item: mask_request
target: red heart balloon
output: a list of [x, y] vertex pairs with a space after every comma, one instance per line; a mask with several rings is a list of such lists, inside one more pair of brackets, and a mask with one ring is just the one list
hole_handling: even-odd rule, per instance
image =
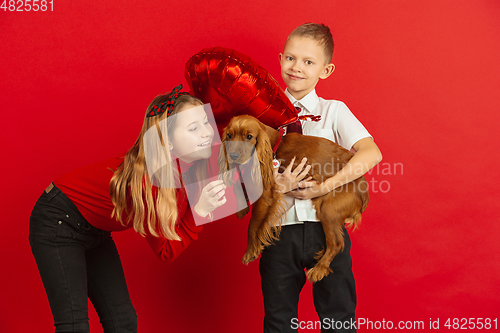
[[268, 126], [276, 128], [294, 122], [297, 118], [297, 113], [294, 107], [277, 82], [268, 72], [249, 57], [232, 49], [217, 47], [204, 49], [193, 56], [186, 62], [185, 77], [191, 89], [191, 94], [199, 98], [205, 103], [210, 103], [220, 134], [233, 116], [244, 114], [252, 115]]

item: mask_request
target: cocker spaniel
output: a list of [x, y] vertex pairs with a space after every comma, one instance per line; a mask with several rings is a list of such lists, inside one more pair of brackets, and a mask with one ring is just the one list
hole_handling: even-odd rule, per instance
[[[275, 182], [273, 170], [273, 146], [276, 150], [275, 157], [281, 164], [280, 168], [284, 169], [295, 156], [294, 169], [305, 156], [311, 167], [308, 175], [318, 182], [322, 182], [337, 173], [352, 157], [353, 153], [341, 147], [328, 139], [294, 133], [289, 133], [282, 137], [278, 131], [262, 123], [252, 116], [242, 115], [232, 118], [224, 130], [219, 158], [219, 169], [226, 172], [222, 178], [227, 186], [231, 186], [234, 180], [234, 171], [239, 170], [252, 179], [252, 184], [247, 184], [243, 194], [237, 195], [237, 202], [242, 203], [248, 202], [250, 197], [259, 197], [252, 205], [252, 216], [249, 224], [247, 249], [242, 261], [246, 264], [258, 258], [264, 247], [269, 246], [278, 239], [285, 212], [284, 202]], [[312, 199], [317, 217], [321, 221], [326, 237], [326, 248], [319, 251], [315, 257], [318, 261], [316, 265], [307, 271], [307, 276], [310, 281], [315, 282], [320, 280], [331, 272], [330, 264], [333, 259], [344, 247], [343, 231], [345, 226], [355, 228], [361, 219], [361, 214], [366, 209], [368, 202], [368, 185], [364, 176], [333, 190], [325, 195]], [[238, 218], [243, 218], [250, 210], [246, 208], [237, 213]], [[253, 184], [263, 184], [260, 188]], [[255, 193], [251, 192], [260, 189]]]

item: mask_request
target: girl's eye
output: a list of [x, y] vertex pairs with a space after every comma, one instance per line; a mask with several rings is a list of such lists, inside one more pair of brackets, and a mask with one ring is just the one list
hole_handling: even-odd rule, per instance
[[249, 134], [248, 136], [247, 134], [247, 140], [251, 140], [253, 137], [253, 136]]
[[196, 127], [189, 129], [189, 131], [196, 131], [197, 129], [197, 127]]

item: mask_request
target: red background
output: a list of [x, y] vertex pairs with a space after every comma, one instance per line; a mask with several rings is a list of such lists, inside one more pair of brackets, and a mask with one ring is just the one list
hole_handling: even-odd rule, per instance
[[[282, 84], [277, 57], [289, 32], [299, 24], [310, 21], [327, 23], [332, 29], [336, 46], [334, 57], [336, 71], [328, 80], [320, 82], [317, 89], [320, 96], [344, 101], [369, 130], [385, 156], [381, 166], [368, 177], [374, 186], [361, 228], [352, 234], [354, 269], [358, 294], [358, 317], [376, 321], [422, 320], [428, 329], [430, 319], [439, 319], [442, 330], [446, 318], [500, 318], [499, 276], [500, 270], [499, 227], [497, 213], [499, 204], [496, 142], [500, 103], [500, 5], [497, 0], [343, 1], [252, 1], [233, 3], [229, 1], [99, 1], [71, 2], [54, 0], [54, 12], [0, 12], [0, 90], [2, 154], [2, 232], [0, 236], [0, 331], [5, 332], [50, 332], [52, 324], [50, 309], [28, 243], [29, 212], [41, 192], [56, 176], [77, 167], [113, 156], [132, 145], [139, 132], [146, 107], [153, 97], [183, 82], [184, 64], [191, 55], [206, 47], [225, 46], [247, 54], [269, 71]], [[240, 263], [246, 244], [246, 222], [229, 219], [207, 225], [201, 235], [174, 263], [159, 262], [143, 239], [132, 231], [113, 234], [120, 252], [141, 332], [261, 332], [263, 311], [257, 262], [246, 267]], [[300, 320], [316, 320], [309, 282], [301, 296]], [[102, 332], [95, 312], [90, 312], [92, 331]]]

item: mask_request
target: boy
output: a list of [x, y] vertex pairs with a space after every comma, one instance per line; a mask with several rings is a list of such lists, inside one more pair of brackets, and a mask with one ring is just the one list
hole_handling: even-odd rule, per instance
[[[314, 255], [326, 246], [324, 233], [309, 199], [323, 195], [346, 183], [358, 178], [379, 163], [382, 158], [380, 151], [368, 132], [343, 103], [335, 100], [325, 100], [316, 96], [315, 87], [319, 80], [328, 78], [333, 72], [335, 67], [331, 62], [333, 53], [333, 39], [329, 28], [322, 24], [307, 23], [298, 27], [288, 36], [283, 53], [279, 54], [282, 76], [287, 88], [285, 92], [293, 104], [301, 109], [299, 115], [321, 115], [319, 121], [301, 121], [303, 134], [324, 137], [333, 141], [348, 149], [353, 149], [356, 153], [345, 167], [334, 176], [319, 184], [312, 182], [302, 182], [301, 189], [286, 193], [289, 201], [293, 201], [294, 205], [288, 211], [280, 236], [280, 240], [263, 251], [259, 266], [265, 309], [264, 332], [296, 332], [300, 325], [297, 318], [299, 294], [306, 280], [304, 269], [308, 269], [315, 265]], [[322, 331], [354, 332], [356, 297], [350, 250], [350, 239], [348, 233], [344, 230], [345, 249], [336, 256], [330, 266], [334, 272], [313, 285], [313, 296], [315, 308], [322, 324]], [[333, 330], [337, 326], [344, 326], [339, 330]]]

